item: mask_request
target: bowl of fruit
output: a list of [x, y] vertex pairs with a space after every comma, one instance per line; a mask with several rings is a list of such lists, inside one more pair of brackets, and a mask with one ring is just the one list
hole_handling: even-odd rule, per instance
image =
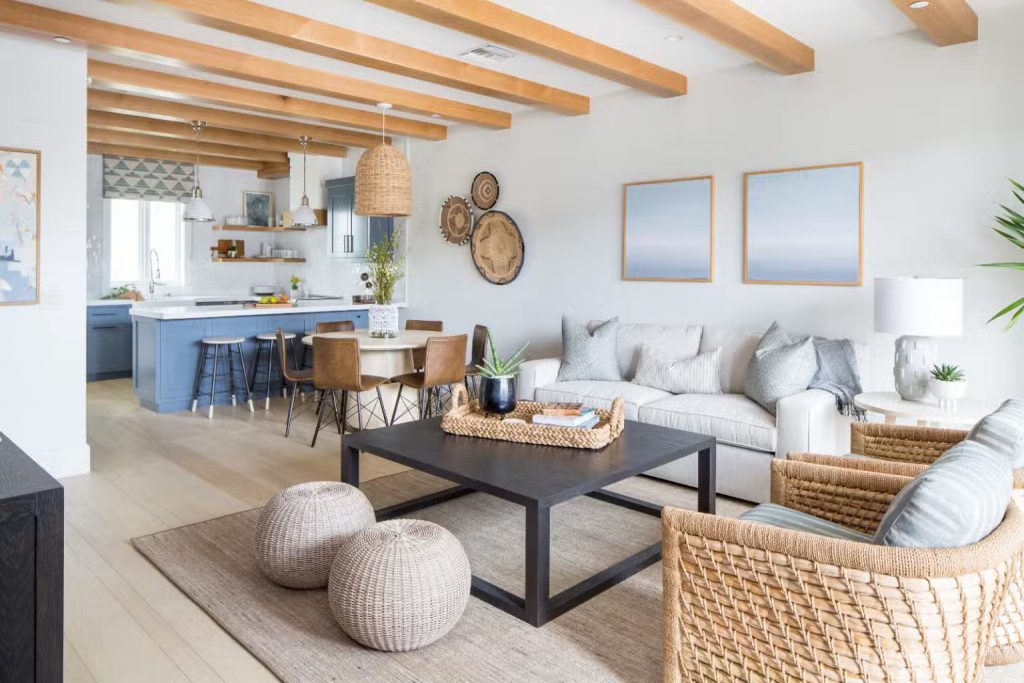
[[277, 308], [288, 307], [292, 307], [295, 303], [285, 294], [276, 295], [261, 296], [256, 306], [258, 308], [268, 308], [273, 307]]

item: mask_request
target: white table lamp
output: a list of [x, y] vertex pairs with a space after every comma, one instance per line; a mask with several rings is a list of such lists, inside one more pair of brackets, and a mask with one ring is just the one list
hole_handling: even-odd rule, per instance
[[874, 329], [878, 332], [900, 335], [896, 342], [894, 375], [897, 393], [906, 400], [920, 401], [927, 397], [929, 373], [936, 361], [937, 347], [934, 337], [954, 337], [962, 335], [963, 321], [963, 281], [959, 279], [931, 279], [903, 277], [875, 278], [874, 301]]

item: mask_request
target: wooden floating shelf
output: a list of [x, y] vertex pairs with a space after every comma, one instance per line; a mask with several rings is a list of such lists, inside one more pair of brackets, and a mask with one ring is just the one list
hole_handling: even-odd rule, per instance
[[306, 263], [306, 258], [276, 258], [270, 257], [266, 258], [244, 257], [238, 257], [234, 258], [226, 257], [218, 257], [213, 261], [217, 263]]
[[274, 227], [243, 225], [231, 225], [217, 224], [211, 228], [215, 231], [239, 231], [264, 232], [306, 231], [305, 227], [286, 227], [280, 226]]

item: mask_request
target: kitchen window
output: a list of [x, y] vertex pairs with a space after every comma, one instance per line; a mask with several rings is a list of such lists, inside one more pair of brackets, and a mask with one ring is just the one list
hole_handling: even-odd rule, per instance
[[106, 273], [108, 288], [132, 284], [142, 290], [147, 290], [151, 279], [162, 285], [180, 286], [187, 283], [187, 260], [189, 245], [189, 234], [182, 219], [183, 205], [177, 202], [124, 199], [106, 199]]

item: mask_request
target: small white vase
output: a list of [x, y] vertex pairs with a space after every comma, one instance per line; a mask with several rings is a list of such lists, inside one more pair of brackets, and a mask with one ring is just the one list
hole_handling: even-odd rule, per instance
[[937, 400], [940, 408], [952, 412], [956, 410], [958, 401], [966, 396], [968, 387], [967, 381], [941, 381], [931, 377], [928, 382], [928, 387], [930, 392]]
[[368, 310], [368, 332], [371, 337], [380, 338], [393, 338], [398, 336], [399, 332], [399, 314], [397, 306], [390, 304], [372, 304]]

